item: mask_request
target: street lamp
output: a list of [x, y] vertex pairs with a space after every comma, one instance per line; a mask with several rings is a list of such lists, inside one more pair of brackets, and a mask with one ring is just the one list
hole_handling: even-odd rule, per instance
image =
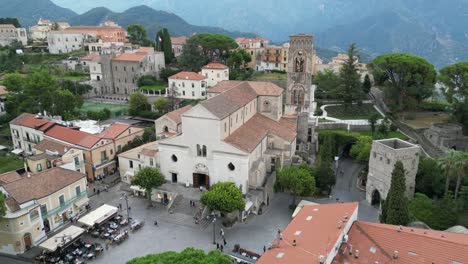
[[125, 200], [126, 204], [127, 216], [127, 221], [130, 221], [130, 212], [128, 204], [128, 197], [127, 193], [122, 193], [120, 199], [121, 200]]
[[217, 219], [216, 220], [216, 216], [215, 212], [212, 212], [211, 214], [213, 226], [213, 244], [216, 244], [215, 231], [215, 223]]

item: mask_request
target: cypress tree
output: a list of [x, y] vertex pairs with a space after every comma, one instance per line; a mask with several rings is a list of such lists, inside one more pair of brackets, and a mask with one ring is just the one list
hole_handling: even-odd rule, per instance
[[385, 206], [385, 212], [381, 215], [385, 216], [384, 222], [388, 224], [399, 225], [405, 225], [409, 223], [410, 219], [408, 207], [408, 201], [406, 195], [405, 172], [402, 161], [396, 161], [392, 175], [391, 186], [386, 199]]
[[370, 82], [370, 78], [368, 74], [366, 74], [364, 80], [363, 85], [363, 89], [364, 93], [368, 94], [370, 92], [372, 85], [371, 80]]
[[165, 57], [166, 64], [172, 62], [174, 56], [173, 56], [171, 40], [170, 35], [167, 29], [168, 28], [163, 28], [162, 32], [163, 34], [163, 49]]

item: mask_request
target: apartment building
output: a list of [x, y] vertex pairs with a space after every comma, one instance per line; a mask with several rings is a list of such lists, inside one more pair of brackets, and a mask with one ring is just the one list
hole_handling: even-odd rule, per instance
[[90, 41], [96, 36], [83, 33], [76, 32], [58, 31], [52, 31], [47, 34], [47, 36], [49, 53], [54, 54], [61, 54], [83, 49], [85, 43]]
[[262, 51], [261, 60], [260, 64], [257, 70], [263, 71], [274, 70], [283, 71], [287, 71], [289, 54], [289, 43], [286, 43], [281, 46], [268, 46]]
[[122, 182], [130, 184], [134, 175], [142, 168], [147, 167], [152, 167], [154, 168], [159, 167], [159, 159], [158, 155], [157, 142], [151, 142], [130, 150], [122, 153], [118, 155], [119, 165], [119, 170]]
[[175, 97], [185, 99], [206, 99], [207, 78], [206, 76], [193, 72], [180, 72], [174, 75], [173, 75], [168, 78], [169, 89], [170, 93], [173, 93]]
[[210, 63], [202, 67], [201, 75], [205, 76], [208, 88], [213, 87], [222, 81], [229, 80], [229, 67], [221, 63]]
[[127, 33], [125, 29], [113, 23], [108, 22], [101, 26], [74, 26], [64, 29], [65, 32], [72, 33], [78, 33], [92, 35], [96, 36], [104, 42], [127, 42]]
[[17, 41], [19, 42], [23, 45], [27, 45], [28, 38], [27, 37], [26, 29], [24, 28], [16, 28], [14, 25], [10, 24], [0, 24], [0, 46], [6, 46], [10, 45], [13, 41]]

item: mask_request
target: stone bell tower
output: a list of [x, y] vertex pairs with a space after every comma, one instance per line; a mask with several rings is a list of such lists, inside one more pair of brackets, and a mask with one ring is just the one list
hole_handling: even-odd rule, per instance
[[313, 55], [314, 51], [313, 46], [313, 35], [299, 34], [290, 36], [290, 42], [288, 64], [288, 75], [286, 97], [286, 103], [285, 114], [297, 114], [303, 112], [313, 111], [311, 102], [314, 102], [314, 93], [311, 80], [313, 69]]

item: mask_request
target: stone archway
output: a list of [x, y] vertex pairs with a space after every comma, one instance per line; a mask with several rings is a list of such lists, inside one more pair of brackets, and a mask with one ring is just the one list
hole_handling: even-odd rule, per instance
[[379, 208], [381, 201], [381, 197], [380, 192], [376, 189], [372, 192], [371, 199], [371, 205], [374, 206], [378, 206]]

